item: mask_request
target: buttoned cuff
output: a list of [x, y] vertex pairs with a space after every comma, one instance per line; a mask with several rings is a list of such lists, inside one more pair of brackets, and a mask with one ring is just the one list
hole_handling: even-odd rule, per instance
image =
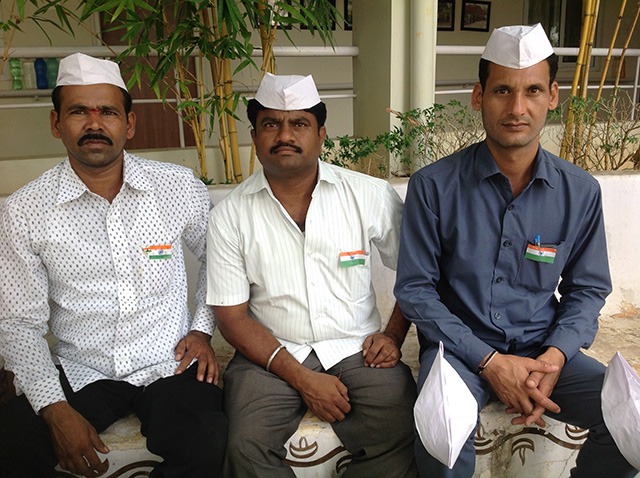
[[54, 378], [32, 383], [22, 384], [22, 389], [33, 409], [36, 414], [40, 414], [40, 411], [47, 406], [59, 402], [67, 400], [59, 380]]
[[467, 366], [471, 370], [475, 372], [486, 356], [495, 349], [473, 335], [470, 335], [459, 342], [455, 349], [451, 352], [462, 360]]
[[574, 334], [566, 331], [564, 332], [559, 332], [553, 333], [547, 338], [543, 344], [543, 347], [548, 347], [552, 346], [560, 350], [565, 355], [566, 361], [568, 361], [575, 356], [584, 343]]
[[213, 336], [215, 329], [215, 321], [213, 311], [211, 307], [205, 307], [206, 310], [201, 309], [197, 311], [193, 319], [191, 324], [190, 331], [199, 331], [207, 334]]

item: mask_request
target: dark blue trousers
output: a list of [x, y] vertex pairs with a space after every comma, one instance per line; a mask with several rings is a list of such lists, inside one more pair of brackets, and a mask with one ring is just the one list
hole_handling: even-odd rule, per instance
[[[604, 423], [601, 408], [601, 400], [600, 395], [604, 378], [605, 365], [579, 352], [562, 369], [558, 382], [550, 398], [563, 410], [558, 414], [547, 412], [545, 415], [574, 426], [589, 430], [588, 438], [582, 447], [576, 461], [576, 467], [571, 470], [571, 478], [600, 478], [605, 477], [630, 478], [635, 476], [637, 472], [620, 453]], [[421, 477], [436, 478], [471, 478], [475, 470], [474, 429], [464, 446], [456, 463], [451, 470], [429, 455], [416, 433], [415, 447], [416, 459]], [[445, 357], [462, 378], [478, 402], [478, 414], [491, 397], [495, 397], [487, 381], [470, 369], [454, 356], [445, 352]], [[422, 388], [438, 350], [438, 346], [429, 346], [421, 356], [418, 389]], [[534, 357], [539, 354], [537, 351], [530, 356]]]
[[[154, 478], [219, 477], [225, 453], [227, 432], [227, 421], [222, 409], [222, 392], [218, 387], [196, 379], [197, 363], [182, 374], [160, 379], [146, 387], [139, 387], [120, 381], [103, 380], [87, 385], [77, 392], [73, 392], [63, 372], [59, 374], [68, 403], [89, 421], [99, 433], [121, 417], [134, 412], [141, 421], [141, 432], [147, 439], [147, 448], [153, 453], [162, 457], [164, 461], [156, 466], [150, 476]], [[51, 441], [48, 427], [42, 418], [34, 412], [25, 395], [13, 399], [0, 409], [0, 477], [23, 478], [45, 478], [54, 477], [57, 460]]]

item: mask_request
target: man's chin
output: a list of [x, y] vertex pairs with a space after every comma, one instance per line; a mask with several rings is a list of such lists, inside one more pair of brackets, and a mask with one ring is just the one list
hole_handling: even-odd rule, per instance
[[87, 151], [87, 154], [83, 154], [82, 156], [74, 156], [75, 161], [79, 163], [88, 168], [93, 168], [97, 169], [104, 168], [110, 165], [118, 159], [118, 155], [113, 155], [105, 154], [105, 151], [100, 150], [98, 151]]

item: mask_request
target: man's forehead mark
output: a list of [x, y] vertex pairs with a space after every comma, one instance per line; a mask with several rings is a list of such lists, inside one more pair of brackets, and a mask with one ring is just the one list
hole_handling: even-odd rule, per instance
[[103, 111], [119, 111], [117, 106], [108, 105], [90, 106], [82, 104], [72, 104], [67, 107], [66, 110], [84, 110], [92, 114], [97, 114]]

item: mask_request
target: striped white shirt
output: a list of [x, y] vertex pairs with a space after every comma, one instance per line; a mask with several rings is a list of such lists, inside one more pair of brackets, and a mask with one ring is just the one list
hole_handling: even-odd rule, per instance
[[307, 214], [303, 234], [272, 192], [261, 169], [233, 191], [210, 214], [207, 236], [208, 246], [208, 272], [207, 304], [219, 306], [231, 306], [247, 302], [250, 316], [266, 327], [300, 363], [314, 349], [324, 367], [328, 368], [360, 350], [366, 336], [380, 331], [381, 323], [371, 279], [371, 246], [376, 245], [385, 266], [396, 269], [402, 206], [402, 202], [397, 193], [386, 181], [344, 169], [319, 161], [318, 179]]
[[[187, 282], [182, 246], [183, 241], [201, 262], [205, 262], [206, 226], [210, 203], [206, 188], [187, 168], [143, 159], [124, 153], [124, 184], [112, 203], [90, 191], [74, 172], [67, 159], [9, 197], [3, 205], [0, 224], [0, 354], [5, 358], [7, 368], [14, 371], [18, 390], [24, 392], [35, 410], [65, 399], [53, 361], [61, 364], [74, 391], [100, 379], [124, 380], [135, 385], [147, 385], [160, 378], [172, 375], [178, 363], [174, 359], [174, 348], [191, 329], [213, 334], [214, 322], [212, 310], [205, 303], [206, 272], [202, 266], [196, 298], [196, 311], [193, 319], [187, 307]], [[59, 341], [51, 354], [43, 337], [48, 328]]]

